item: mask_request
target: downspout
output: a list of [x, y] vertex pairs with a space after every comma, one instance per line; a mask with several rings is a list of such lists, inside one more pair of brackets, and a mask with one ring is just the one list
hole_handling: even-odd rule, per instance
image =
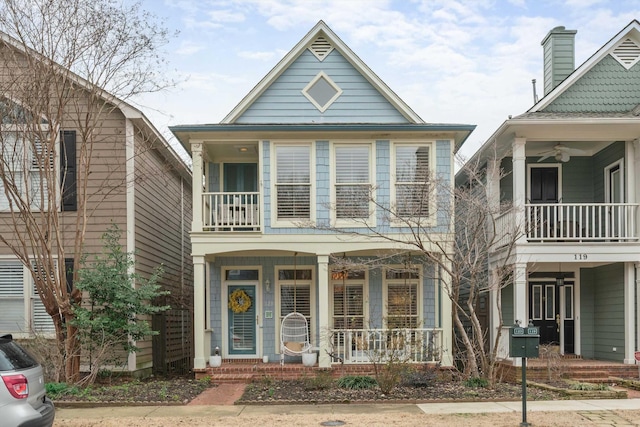
[[[126, 199], [126, 252], [130, 254], [132, 262], [128, 269], [128, 274], [133, 275], [135, 272], [135, 232], [135, 186], [135, 142], [134, 127], [132, 121], [126, 117], [125, 122], [125, 167]], [[128, 355], [128, 370], [131, 372], [136, 370], [136, 353], [133, 352]], [[131, 284], [135, 286], [135, 282]]]

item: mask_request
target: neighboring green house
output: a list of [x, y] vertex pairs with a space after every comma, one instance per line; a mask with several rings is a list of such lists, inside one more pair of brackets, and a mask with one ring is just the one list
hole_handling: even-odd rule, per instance
[[[449, 233], [450, 217], [441, 214], [435, 195], [423, 198], [420, 191], [434, 174], [453, 186], [453, 156], [475, 126], [425, 123], [338, 38], [321, 20], [255, 87], [219, 125], [175, 125], [171, 130], [193, 157], [193, 200], [192, 251], [195, 268], [195, 369], [203, 371], [217, 346], [225, 359], [278, 360], [282, 351], [281, 321], [288, 313], [299, 312], [307, 319], [310, 345], [319, 355], [319, 366], [326, 367], [339, 363], [370, 363], [363, 352], [374, 347], [383, 351], [407, 349], [410, 343], [422, 342], [421, 348], [412, 348], [412, 360], [419, 362], [439, 360], [445, 365], [452, 365], [451, 303], [444, 292], [435, 267], [405, 256], [377, 269], [351, 267], [348, 271], [334, 261], [359, 262], [411, 250], [410, 246], [375, 237], [379, 231], [402, 240], [410, 240], [398, 219], [417, 213], [423, 220], [422, 233]], [[389, 339], [387, 331], [403, 325], [402, 342]], [[390, 219], [385, 210], [395, 212], [396, 220]], [[378, 206], [368, 198], [372, 190]], [[426, 250], [440, 251], [434, 244]]]
[[[501, 291], [504, 328], [508, 328], [516, 320], [540, 326], [541, 342], [556, 344], [562, 354], [574, 354], [587, 358], [634, 363], [634, 351], [638, 349], [640, 255], [639, 227], [640, 169], [640, 23], [634, 20], [574, 71], [574, 40], [576, 32], [560, 27], [554, 28], [542, 41], [544, 52], [544, 97], [525, 113], [504, 122], [471, 160], [489, 165], [499, 160], [504, 178], [488, 179], [487, 186], [493, 196], [489, 202], [496, 206], [505, 201], [515, 204], [515, 213], [500, 218], [503, 223], [521, 225], [523, 232], [510, 258], [514, 268], [513, 280]], [[495, 337], [498, 326], [494, 292], [491, 296], [491, 337]], [[499, 353], [501, 357], [508, 357], [507, 333], [505, 329]], [[497, 248], [491, 256], [495, 260], [503, 256], [504, 248]], [[498, 160], [494, 157], [496, 152], [506, 155]]]

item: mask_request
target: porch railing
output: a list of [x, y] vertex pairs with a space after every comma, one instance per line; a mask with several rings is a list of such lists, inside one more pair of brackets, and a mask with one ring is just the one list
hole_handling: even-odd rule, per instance
[[432, 328], [416, 328], [414, 329], [343, 329], [331, 331], [330, 343], [333, 363], [358, 364], [383, 363], [389, 360], [418, 363], [423, 362], [437, 362], [441, 360], [442, 352], [442, 329]]
[[528, 240], [543, 241], [633, 241], [638, 239], [636, 219], [638, 204], [621, 203], [563, 204], [525, 204], [525, 216], [527, 236]]
[[233, 192], [208, 192], [203, 194], [203, 229], [207, 231], [261, 231], [260, 214], [260, 199], [259, 192], [245, 192], [241, 193]]

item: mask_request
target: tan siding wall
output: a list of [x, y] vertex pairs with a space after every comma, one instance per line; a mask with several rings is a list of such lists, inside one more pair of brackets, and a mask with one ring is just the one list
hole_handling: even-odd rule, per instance
[[[192, 212], [191, 208], [192, 204], [191, 182], [181, 177], [166, 161], [160, 154], [152, 142], [136, 132], [135, 177], [135, 239], [137, 272], [144, 277], [149, 277], [158, 266], [162, 263], [164, 270], [160, 283], [165, 290], [171, 291], [165, 302], [173, 308], [181, 308], [191, 304], [193, 292], [193, 270], [189, 230]], [[137, 365], [141, 366], [151, 361], [151, 341], [139, 344], [141, 350], [137, 355]]]

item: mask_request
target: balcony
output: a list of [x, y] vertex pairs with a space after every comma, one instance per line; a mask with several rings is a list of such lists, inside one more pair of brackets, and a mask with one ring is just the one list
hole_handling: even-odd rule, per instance
[[442, 353], [442, 329], [411, 328], [409, 329], [341, 329], [331, 331], [331, 352], [334, 362], [341, 361], [346, 364], [361, 364], [382, 363], [391, 360], [415, 363], [440, 362]]
[[[524, 220], [526, 228], [525, 239], [530, 242], [638, 242], [637, 222], [638, 204], [622, 203], [594, 203], [592, 204], [525, 204], [525, 215]], [[496, 227], [497, 235], [495, 241], [494, 250], [509, 244], [517, 234], [516, 215], [512, 210], [496, 217]]]
[[203, 193], [202, 214], [204, 231], [229, 232], [252, 232], [261, 231], [260, 206], [260, 196], [259, 192], [245, 192], [241, 193], [233, 192], [210, 192]]

